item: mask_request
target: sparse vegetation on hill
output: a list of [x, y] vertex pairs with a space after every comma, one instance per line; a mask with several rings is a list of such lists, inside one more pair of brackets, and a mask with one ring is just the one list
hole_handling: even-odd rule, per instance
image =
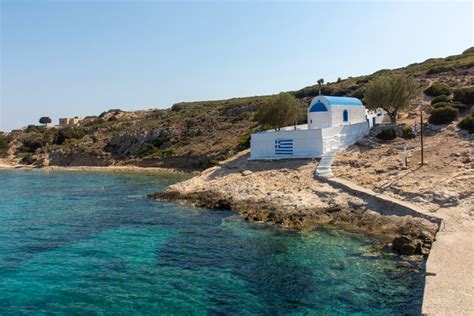
[[459, 125], [460, 128], [466, 130], [470, 133], [474, 133], [474, 113], [472, 113], [468, 116], [467, 116], [460, 121], [458, 125]]
[[8, 136], [2, 133], [0, 133], [0, 158], [6, 157], [9, 146], [9, 142], [11, 141], [11, 138]]
[[458, 114], [458, 110], [450, 106], [443, 106], [445, 107], [434, 108], [431, 112], [431, 116], [430, 114], [429, 121], [430, 123], [435, 125], [448, 124], [455, 120], [456, 119]]
[[450, 97], [447, 95], [441, 95], [434, 97], [431, 101], [431, 105], [433, 105], [437, 103], [449, 102], [450, 101]]
[[[30, 126], [22, 131], [9, 134], [11, 141], [7, 144], [15, 144], [16, 158], [30, 157], [23, 162], [32, 161], [35, 156], [50, 158], [50, 164], [66, 165], [70, 164], [105, 165], [116, 163], [129, 163], [138, 165], [183, 168], [203, 169], [231, 156], [237, 152], [249, 146], [250, 133], [264, 128], [255, 117], [260, 108], [275, 96], [253, 96], [223, 100], [176, 103], [169, 109], [157, 109], [129, 112], [118, 109], [112, 109], [104, 112], [97, 116], [88, 116], [82, 120], [78, 129], [68, 129], [56, 127]], [[441, 58], [434, 58], [399, 69], [382, 69], [370, 75], [348, 78], [340, 78], [335, 82], [320, 82], [289, 93], [298, 99], [298, 124], [305, 123], [307, 106], [313, 97], [319, 94], [320, 89], [323, 95], [353, 96], [362, 99], [365, 104], [369, 104], [368, 99], [363, 99], [370, 91], [370, 83], [381, 77], [388, 76], [411, 76], [425, 91], [429, 86], [428, 95], [433, 97], [433, 112], [440, 102], [447, 102], [451, 108], [458, 108], [462, 120], [473, 102], [474, 52], [469, 48], [463, 54]], [[424, 95], [420, 92], [413, 101], [406, 105], [403, 110], [404, 114], [412, 112], [422, 104]], [[294, 120], [285, 124], [294, 125]], [[372, 104], [377, 107], [383, 104]]]
[[449, 86], [445, 84], [441, 83], [434, 83], [434, 84], [427, 88], [424, 92], [426, 95], [436, 97], [443, 95], [449, 96], [451, 94], [451, 90]]

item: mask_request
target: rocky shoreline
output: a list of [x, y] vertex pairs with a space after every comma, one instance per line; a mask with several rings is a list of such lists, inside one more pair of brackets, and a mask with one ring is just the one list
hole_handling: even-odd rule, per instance
[[239, 213], [247, 220], [279, 225], [290, 228], [310, 228], [325, 224], [333, 224], [349, 230], [363, 232], [381, 239], [395, 251], [403, 255], [428, 255], [438, 229], [438, 224], [423, 217], [389, 215], [385, 215], [362, 198], [332, 187], [328, 184], [314, 178], [312, 172], [315, 168], [317, 162], [309, 160], [295, 161], [247, 162], [247, 152], [223, 163], [219, 166], [208, 169], [196, 177], [169, 187], [163, 191], [150, 195], [152, 198], [177, 201], [211, 209], [230, 209]]

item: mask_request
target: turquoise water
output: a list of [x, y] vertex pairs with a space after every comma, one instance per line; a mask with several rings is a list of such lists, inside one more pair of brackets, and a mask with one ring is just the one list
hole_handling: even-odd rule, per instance
[[232, 212], [205, 210], [147, 199], [142, 194], [154, 192], [181, 179], [175, 175], [25, 171], [0, 171], [0, 315], [19, 314], [179, 314], [288, 314], [331, 315], [358, 314], [363, 315], [420, 314], [423, 280], [416, 266], [399, 261], [397, 257], [381, 253], [379, 244], [372, 239], [328, 227], [306, 232], [300, 232], [244, 222]]

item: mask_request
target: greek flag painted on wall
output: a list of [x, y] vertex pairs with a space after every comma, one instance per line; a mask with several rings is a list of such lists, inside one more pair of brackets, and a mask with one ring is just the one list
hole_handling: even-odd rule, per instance
[[275, 154], [278, 155], [293, 155], [293, 139], [275, 139]]

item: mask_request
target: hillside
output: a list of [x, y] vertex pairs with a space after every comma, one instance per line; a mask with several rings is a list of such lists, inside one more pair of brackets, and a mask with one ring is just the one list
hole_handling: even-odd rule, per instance
[[[78, 127], [66, 128], [31, 126], [21, 130], [0, 134], [0, 157], [9, 162], [38, 166], [54, 165], [63, 166], [80, 166], [134, 165], [146, 167], [160, 167], [184, 169], [204, 169], [217, 163], [248, 147], [249, 133], [260, 128], [253, 118], [259, 107], [270, 96], [255, 96], [227, 100], [180, 103], [175, 104], [169, 109], [157, 109], [129, 112], [113, 109], [96, 116], [90, 116], [84, 119]], [[386, 69], [380, 70], [370, 75], [355, 77], [324, 84], [320, 90], [326, 95], [349, 96], [363, 98], [365, 85], [377, 75], [390, 72], [412, 74], [424, 88], [436, 82], [447, 84], [452, 90], [473, 86], [474, 68], [474, 52], [468, 49], [465, 53], [444, 58], [434, 58], [402, 68], [390, 70]], [[318, 84], [289, 92], [299, 99], [303, 114], [311, 98], [319, 93]], [[421, 106], [430, 111], [428, 99], [425, 95], [421, 94], [414, 104], [402, 116], [416, 117], [414, 110]], [[305, 121], [306, 117], [301, 117], [301, 121]]]

